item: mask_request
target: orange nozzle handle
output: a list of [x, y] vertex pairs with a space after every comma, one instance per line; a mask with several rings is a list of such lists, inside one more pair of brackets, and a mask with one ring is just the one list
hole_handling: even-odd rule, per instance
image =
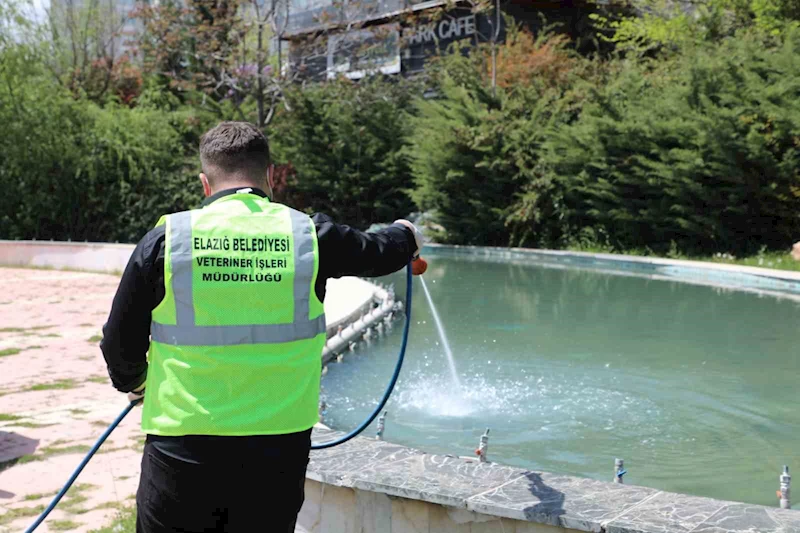
[[412, 261], [412, 274], [416, 276], [422, 275], [426, 272], [428, 264], [422, 257], [418, 257], [418, 258]]

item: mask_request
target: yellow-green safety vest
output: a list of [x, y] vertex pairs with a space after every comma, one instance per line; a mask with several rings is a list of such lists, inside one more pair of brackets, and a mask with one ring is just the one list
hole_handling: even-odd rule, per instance
[[246, 192], [236, 192], [199, 209], [163, 216], [157, 224], [166, 224], [164, 272], [165, 297], [152, 313], [151, 336], [142, 423], [144, 433], [173, 436], [190, 435], [259, 435], [292, 433], [310, 429], [318, 420], [321, 354], [326, 338], [324, 308], [314, 289], [318, 271], [318, 245], [315, 225], [306, 214]]

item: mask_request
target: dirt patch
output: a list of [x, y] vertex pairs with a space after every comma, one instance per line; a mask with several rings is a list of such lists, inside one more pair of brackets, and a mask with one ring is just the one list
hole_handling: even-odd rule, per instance
[[[0, 308], [0, 370], [4, 383], [0, 394], [0, 433], [13, 437], [19, 452], [0, 466], [3, 490], [12, 495], [3, 499], [0, 511], [0, 533], [24, 531], [45, 508], [104, 430], [126, 405], [126, 397], [112, 387], [99, 346], [87, 347], [87, 342], [98, 343], [101, 335], [90, 336], [99, 328], [95, 316], [108, 315], [119, 277], [99, 274], [4, 268], [0, 286], [4, 304]], [[123, 510], [130, 506], [138, 484], [141, 454], [130, 447], [141, 435], [139, 427], [140, 409], [136, 409], [121, 424], [86, 467], [77, 482], [36, 532], [59, 531], [108, 531]]]

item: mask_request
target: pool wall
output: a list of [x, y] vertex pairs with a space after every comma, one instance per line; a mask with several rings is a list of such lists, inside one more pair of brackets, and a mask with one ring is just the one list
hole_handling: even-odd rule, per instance
[[[689, 533], [760, 532], [791, 533], [800, 531], [800, 512], [665, 492], [648, 488], [528, 470], [447, 455], [427, 454], [418, 450], [374, 439], [360, 437], [338, 447], [312, 453], [306, 480], [306, 500], [298, 520], [299, 531], [355, 533], [410, 532], [483, 533], [546, 533], [560, 531], [579, 531], [617, 533]], [[319, 426], [314, 432], [313, 441], [326, 441], [342, 434]]]
[[[800, 271], [788, 271], [728, 264], [609, 254], [530, 249], [426, 244], [424, 251], [433, 257], [440, 256], [458, 257], [462, 259], [519, 264], [539, 265], [554, 268], [578, 268], [618, 275], [630, 275], [655, 279], [669, 280], [773, 295], [780, 297], [800, 297]], [[787, 253], [786, 261], [792, 261]]]

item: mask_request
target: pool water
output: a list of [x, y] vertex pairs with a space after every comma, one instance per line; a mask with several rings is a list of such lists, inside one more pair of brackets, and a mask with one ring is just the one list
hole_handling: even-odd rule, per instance
[[[419, 283], [415, 281], [411, 331], [405, 367], [388, 409], [384, 439], [434, 453], [473, 455], [484, 429], [491, 427], [488, 456], [493, 462], [611, 481], [616, 457], [625, 459], [626, 483], [728, 500], [774, 505], [782, 465], [800, 466], [800, 396], [796, 393], [800, 374], [800, 302], [710, 287], [582, 270], [499, 263], [433, 256], [425, 278], [449, 338], [462, 388], [454, 385], [434, 322]], [[328, 406], [324, 422], [342, 431], [354, 427], [376, 404], [394, 367], [403, 324], [399, 320], [389, 332], [331, 365], [322, 383], [322, 396]], [[394, 283], [400, 298], [405, 292], [403, 272], [377, 280]], [[365, 433], [374, 437], [375, 423]]]

